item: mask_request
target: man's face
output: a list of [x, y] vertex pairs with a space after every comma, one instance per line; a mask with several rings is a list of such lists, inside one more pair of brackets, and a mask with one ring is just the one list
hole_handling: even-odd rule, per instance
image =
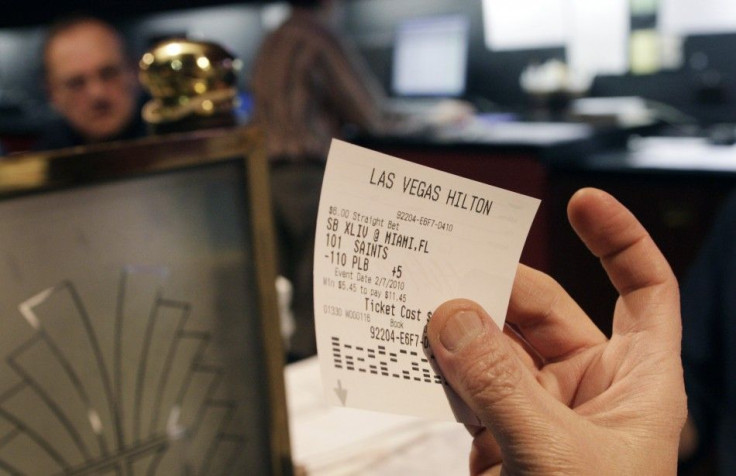
[[103, 25], [92, 23], [83, 23], [60, 33], [48, 46], [46, 56], [47, 81], [51, 101], [55, 107], [87, 141], [93, 142], [105, 140], [122, 132], [136, 113], [138, 84], [134, 72], [126, 60], [121, 43], [117, 36]]

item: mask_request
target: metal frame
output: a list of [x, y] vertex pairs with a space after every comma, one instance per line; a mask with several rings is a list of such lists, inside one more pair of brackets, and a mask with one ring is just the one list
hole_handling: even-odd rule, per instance
[[270, 454], [263, 456], [270, 458], [272, 475], [288, 475], [294, 473], [291, 457], [283, 371], [284, 363], [275, 286], [275, 248], [267, 164], [260, 132], [252, 127], [210, 130], [146, 138], [130, 141], [64, 149], [55, 151], [26, 153], [0, 159], [0, 201], [11, 200], [15, 197], [134, 177], [207, 165], [242, 158], [248, 199], [249, 231], [253, 249], [248, 251], [255, 264], [255, 277], [260, 323], [268, 383], [267, 388]]

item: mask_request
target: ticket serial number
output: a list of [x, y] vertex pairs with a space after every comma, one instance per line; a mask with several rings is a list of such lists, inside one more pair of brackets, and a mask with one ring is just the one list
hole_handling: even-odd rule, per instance
[[398, 211], [396, 217], [397, 220], [413, 223], [422, 226], [450, 232], [453, 230], [454, 226], [453, 224], [431, 218], [420, 216], [410, 212], [402, 211]]
[[386, 342], [396, 343], [407, 346], [419, 346], [420, 338], [419, 334], [401, 331], [397, 331], [393, 329], [376, 326], [370, 326], [370, 337], [375, 340]]

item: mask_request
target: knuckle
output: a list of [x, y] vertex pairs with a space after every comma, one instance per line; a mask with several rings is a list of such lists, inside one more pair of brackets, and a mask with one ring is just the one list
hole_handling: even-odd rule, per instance
[[477, 358], [472, 359], [460, 376], [460, 384], [465, 390], [470, 398], [487, 405], [497, 404], [514, 394], [522, 377], [522, 370], [512, 353], [507, 351], [501, 340], [492, 339], [485, 347], [483, 354]]

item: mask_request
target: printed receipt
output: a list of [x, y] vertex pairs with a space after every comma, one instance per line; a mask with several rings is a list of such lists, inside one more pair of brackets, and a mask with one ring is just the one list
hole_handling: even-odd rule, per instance
[[477, 423], [475, 417], [459, 400], [435, 367], [423, 330], [435, 307], [452, 298], [466, 298], [479, 302], [502, 327], [519, 258], [538, 205], [539, 200], [334, 140], [330, 150], [320, 198], [315, 247], [314, 290], [316, 335], [323, 386], [330, 404], [438, 419]]

